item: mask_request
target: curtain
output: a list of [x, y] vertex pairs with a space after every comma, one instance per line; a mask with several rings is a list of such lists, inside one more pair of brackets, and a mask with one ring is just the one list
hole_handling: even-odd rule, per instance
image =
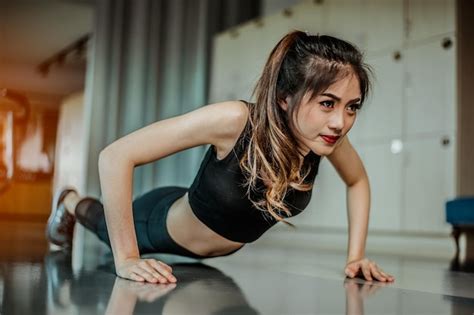
[[[115, 140], [135, 130], [159, 120], [182, 114], [207, 104], [209, 77], [213, 35], [230, 27], [257, 16], [260, 10], [260, 1], [242, 0], [98, 0], [96, 10], [95, 27], [90, 48], [86, 78], [84, 119], [86, 128], [85, 143], [86, 153], [86, 194], [91, 195], [100, 195], [100, 189], [97, 162], [100, 151]], [[196, 147], [135, 169], [133, 187], [135, 197], [155, 187], [168, 185], [189, 186], [197, 172], [205, 148]], [[157, 145], [151, 141], [150, 146]]]

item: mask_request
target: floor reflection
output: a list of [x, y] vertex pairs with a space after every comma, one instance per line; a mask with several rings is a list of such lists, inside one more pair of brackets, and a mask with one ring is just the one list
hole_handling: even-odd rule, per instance
[[460, 255], [457, 255], [451, 260], [450, 265], [450, 270], [453, 271], [460, 271], [468, 273], [473, 273], [474, 275], [474, 259], [473, 261], [467, 260], [463, 260], [458, 256]]
[[[397, 288], [394, 284], [345, 278], [331, 279], [273, 270], [257, 264], [251, 265], [240, 264], [234, 260], [221, 260], [218, 267], [197, 261], [162, 260], [171, 265], [178, 282], [174, 284], [154, 284], [134, 282], [116, 277], [110, 257], [102, 259], [105, 263], [91, 268], [74, 272], [71, 266], [71, 254], [59, 251], [46, 254], [43, 262], [0, 262], [1, 314], [224, 314], [470, 314], [474, 313], [474, 298], [433, 293]], [[452, 286], [462, 294], [473, 288], [465, 283], [459, 287], [461, 273], [445, 278], [446, 286]]]
[[141, 283], [115, 277], [113, 264], [100, 265], [94, 270], [84, 270], [75, 275], [73, 273], [70, 254], [59, 251], [48, 254], [45, 258], [45, 265], [47, 277], [49, 298], [53, 307], [56, 312], [70, 308], [89, 313], [122, 314], [252, 314], [260, 314], [247, 301], [242, 291], [232, 278], [215, 268], [199, 262], [191, 263], [178, 263], [172, 264], [174, 274], [179, 282], [175, 284], [161, 284]]

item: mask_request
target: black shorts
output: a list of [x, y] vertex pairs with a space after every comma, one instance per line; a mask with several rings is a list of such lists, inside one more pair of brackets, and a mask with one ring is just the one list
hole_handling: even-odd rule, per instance
[[[175, 186], [158, 187], [140, 196], [133, 201], [133, 216], [138, 246], [140, 254], [153, 253], [166, 253], [179, 255], [199, 259], [209, 258], [214, 256], [204, 256], [196, 254], [176, 243], [171, 237], [166, 226], [166, 220], [168, 212], [171, 206], [176, 200], [184, 195], [188, 190], [187, 188]], [[103, 206], [99, 200], [90, 197], [86, 197], [79, 202], [76, 207], [76, 220], [97, 235], [97, 237], [110, 247], [110, 241], [107, 229]], [[226, 254], [219, 256], [226, 256], [235, 252], [241, 248]]]

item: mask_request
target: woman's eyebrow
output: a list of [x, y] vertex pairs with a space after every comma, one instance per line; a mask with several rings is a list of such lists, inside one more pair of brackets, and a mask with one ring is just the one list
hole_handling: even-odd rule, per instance
[[[322, 93], [321, 95], [330, 97], [338, 101], [338, 102], [342, 101], [340, 100], [342, 99], [337, 96], [331, 93]], [[348, 101], [350, 102], [353, 102], [361, 100], [359, 99], [361, 98], [357, 98], [352, 100]]]

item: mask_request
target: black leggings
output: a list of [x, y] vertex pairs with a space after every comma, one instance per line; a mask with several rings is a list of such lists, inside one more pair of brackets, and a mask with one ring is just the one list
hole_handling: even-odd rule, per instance
[[[175, 186], [159, 187], [151, 191], [140, 196], [134, 200], [132, 205], [134, 222], [138, 246], [140, 254], [151, 253], [169, 253], [199, 259], [209, 258], [214, 256], [204, 256], [196, 254], [176, 243], [171, 237], [166, 226], [166, 220], [167, 214], [173, 202], [184, 195], [189, 189]], [[87, 197], [80, 200], [76, 207], [75, 211], [76, 217], [78, 222], [97, 235], [98, 238], [110, 247], [111, 247], [102, 203], [96, 199]], [[219, 256], [226, 256], [231, 254], [240, 249]]]

